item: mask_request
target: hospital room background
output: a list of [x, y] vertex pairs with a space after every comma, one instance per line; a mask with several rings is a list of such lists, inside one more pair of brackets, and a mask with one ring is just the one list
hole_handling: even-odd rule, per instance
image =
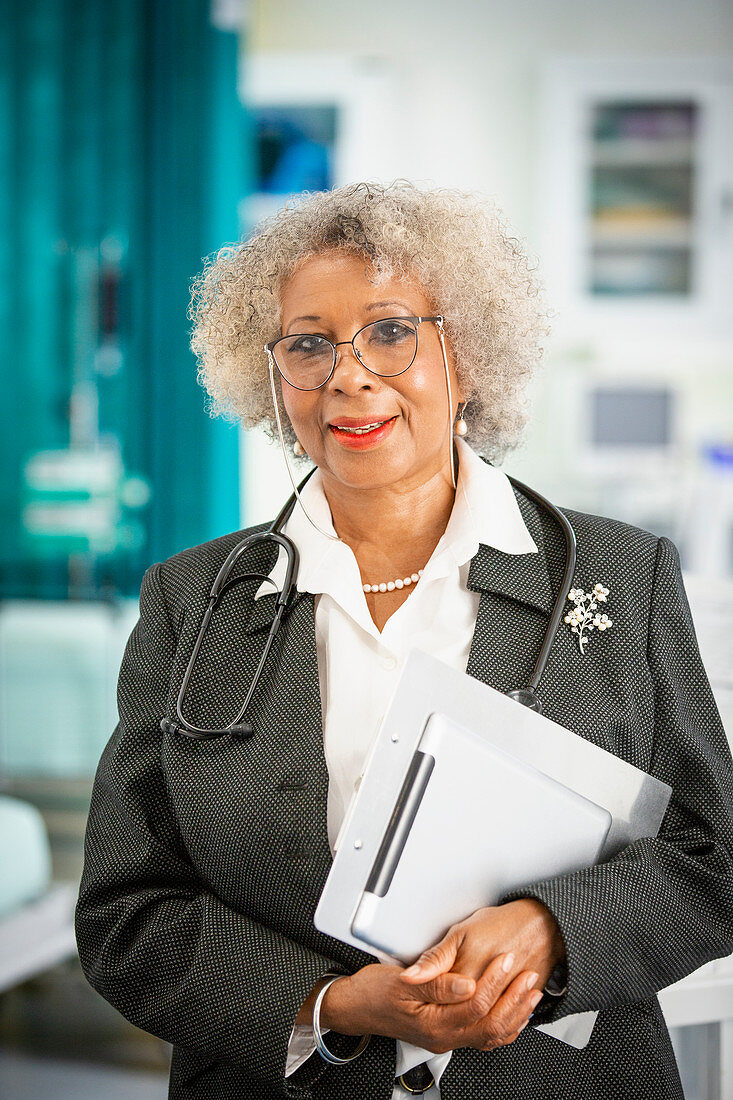
[[[96, 763], [117, 722], [115, 683], [146, 567], [187, 547], [272, 517], [290, 490], [281, 454], [264, 436], [208, 416], [188, 342], [188, 288], [205, 255], [243, 235], [291, 195], [357, 181], [406, 177], [426, 186], [452, 186], [492, 195], [539, 264], [555, 314], [543, 368], [531, 388], [532, 417], [525, 441], [503, 467], [563, 506], [614, 516], [675, 540], [680, 553], [701, 649], [729, 736], [733, 736], [733, 12], [730, 0], [511, 0], [372, 0], [368, 6], [348, 0], [33, 0], [8, 0], [0, 26], [0, 307], [3, 336], [0, 545], [0, 1096], [16, 1098], [161, 1098], [167, 1095], [169, 1045], [130, 1024], [85, 983], [74, 948], [73, 910], [81, 869], [85, 820]], [[689, 1100], [733, 1099], [733, 958], [712, 962], [660, 995]]]

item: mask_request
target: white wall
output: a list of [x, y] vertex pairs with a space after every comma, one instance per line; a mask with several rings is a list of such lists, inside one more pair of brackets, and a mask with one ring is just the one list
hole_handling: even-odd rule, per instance
[[[315, 54], [314, 83], [331, 62], [338, 79], [350, 80], [343, 58], [355, 58], [371, 73], [381, 73], [389, 93], [381, 108], [383, 140], [372, 124], [350, 177], [387, 181], [402, 176], [430, 185], [459, 187], [493, 196], [541, 266], [543, 174], [540, 152], [541, 66], [554, 57], [638, 58], [647, 57], [679, 59], [733, 56], [733, 5], [727, 0], [703, 0], [694, 6], [687, 0], [519, 0], [503, 3], [472, 0], [370, 0], [369, 4], [343, 0], [257, 0], [249, 6], [248, 59], [277, 54], [296, 65], [299, 54]], [[695, 448], [709, 426], [713, 439], [733, 435], [733, 337], [705, 344], [703, 332], [687, 343], [652, 332], [614, 343], [606, 334], [572, 348], [556, 336], [550, 337], [546, 365], [529, 392], [535, 410], [523, 445], [507, 459], [504, 468], [566, 504], [636, 520], [622, 500], [602, 495], [597, 486], [575, 481], [562, 439], [569, 430], [564, 393], [577, 384], [578, 372], [639, 374], [638, 363], [658, 379], [672, 378], [687, 408], [691, 434], [686, 470], [694, 479]], [[268, 489], [288, 492], [282, 457], [258, 445], [259, 520], [270, 514]], [[682, 512], [677, 475], [670, 472], [666, 485], [646, 483], [646, 495], [658, 501], [660, 513]], [[643, 498], [637, 505], [641, 519], [654, 512], [655, 503]], [[269, 469], [273, 479], [265, 488], [260, 475]], [[251, 504], [257, 491], [249, 479]]]
[[543, 60], [557, 54], [611, 56], [655, 55], [660, 56], [730, 55], [733, 50], [733, 5], [727, 0], [606, 0], [516, 0], [500, 3], [490, 0], [368, 0], [255, 0], [250, 13], [249, 51], [321, 51], [381, 59], [393, 75], [395, 96], [384, 126], [399, 127], [400, 143], [385, 155], [373, 149], [374, 177], [387, 179], [399, 176], [492, 193], [530, 245], [539, 239], [537, 194], [543, 183], [538, 172], [538, 71]]

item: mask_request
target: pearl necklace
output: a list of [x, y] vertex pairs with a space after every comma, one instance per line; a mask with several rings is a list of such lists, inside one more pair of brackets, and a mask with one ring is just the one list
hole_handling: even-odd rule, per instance
[[399, 590], [412, 584], [418, 582], [424, 571], [420, 568], [417, 572], [403, 578], [377, 584], [363, 584], [363, 591], [366, 593], [371, 593]]

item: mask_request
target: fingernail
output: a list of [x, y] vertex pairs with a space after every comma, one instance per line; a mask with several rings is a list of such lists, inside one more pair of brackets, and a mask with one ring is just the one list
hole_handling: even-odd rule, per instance
[[512, 969], [514, 965], [514, 957], [512, 953], [508, 953], [503, 959], [501, 965], [503, 972], [509, 973]]
[[470, 992], [473, 986], [473, 982], [471, 980], [464, 978], [457, 978], [452, 981], [451, 988], [452, 992], [458, 994], [464, 994]]
[[526, 978], [524, 983], [524, 987], [526, 991], [530, 990], [536, 983], [538, 979], [539, 975], [535, 972], [531, 972]]
[[418, 964], [414, 964], [406, 969], [403, 973], [407, 976], [411, 977], [416, 976], [420, 973], [420, 967]]
[[529, 1003], [533, 1011], [534, 1009], [542, 998], [543, 994], [542, 991], [536, 991], [529, 999]]

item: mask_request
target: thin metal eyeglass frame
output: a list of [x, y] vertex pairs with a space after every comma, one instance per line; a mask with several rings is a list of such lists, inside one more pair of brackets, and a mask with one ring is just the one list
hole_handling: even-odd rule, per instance
[[[271, 356], [280, 375], [290, 386], [303, 392], [312, 392], [327, 384], [335, 371], [337, 360], [336, 348], [343, 344], [351, 344], [355, 357], [362, 366], [377, 377], [397, 377], [410, 368], [417, 354], [418, 348], [418, 324], [424, 321], [438, 322], [441, 326], [445, 320], [441, 314], [436, 316], [404, 316], [380, 318], [361, 327], [354, 335], [350, 341], [340, 341], [335, 344], [327, 338], [313, 333], [301, 333], [287, 334], [265, 344], [264, 351]], [[415, 325], [415, 348], [409, 364], [400, 371], [393, 374], [380, 374], [365, 364], [357, 351], [354, 342], [361, 332], [368, 328], [386, 321], [409, 321]], [[327, 376], [318, 386], [310, 387], [303, 387], [297, 386], [284, 374], [276, 360], [274, 349], [279, 342], [288, 339], [296, 339], [301, 336], [315, 336], [331, 345], [333, 353], [332, 366]]]
[[[270, 345], [265, 345], [264, 349], [267, 355], [269, 381], [273, 403], [273, 408], [284, 461], [293, 490], [299, 504], [311, 525], [322, 534], [332, 541], [342, 541], [338, 535], [327, 532], [314, 520], [303, 503], [288, 457], [284, 437], [275, 382], [275, 373], [276, 363]], [[452, 395], [449, 370], [444, 337], [444, 317], [440, 315], [432, 318], [422, 318], [418, 320], [432, 320], [436, 322], [442, 352], [448, 397], [448, 404], [450, 419], [452, 424]], [[452, 486], [456, 489], [456, 481], [452, 437], [449, 448]], [[286, 381], [281, 373], [278, 367], [278, 374]]]

